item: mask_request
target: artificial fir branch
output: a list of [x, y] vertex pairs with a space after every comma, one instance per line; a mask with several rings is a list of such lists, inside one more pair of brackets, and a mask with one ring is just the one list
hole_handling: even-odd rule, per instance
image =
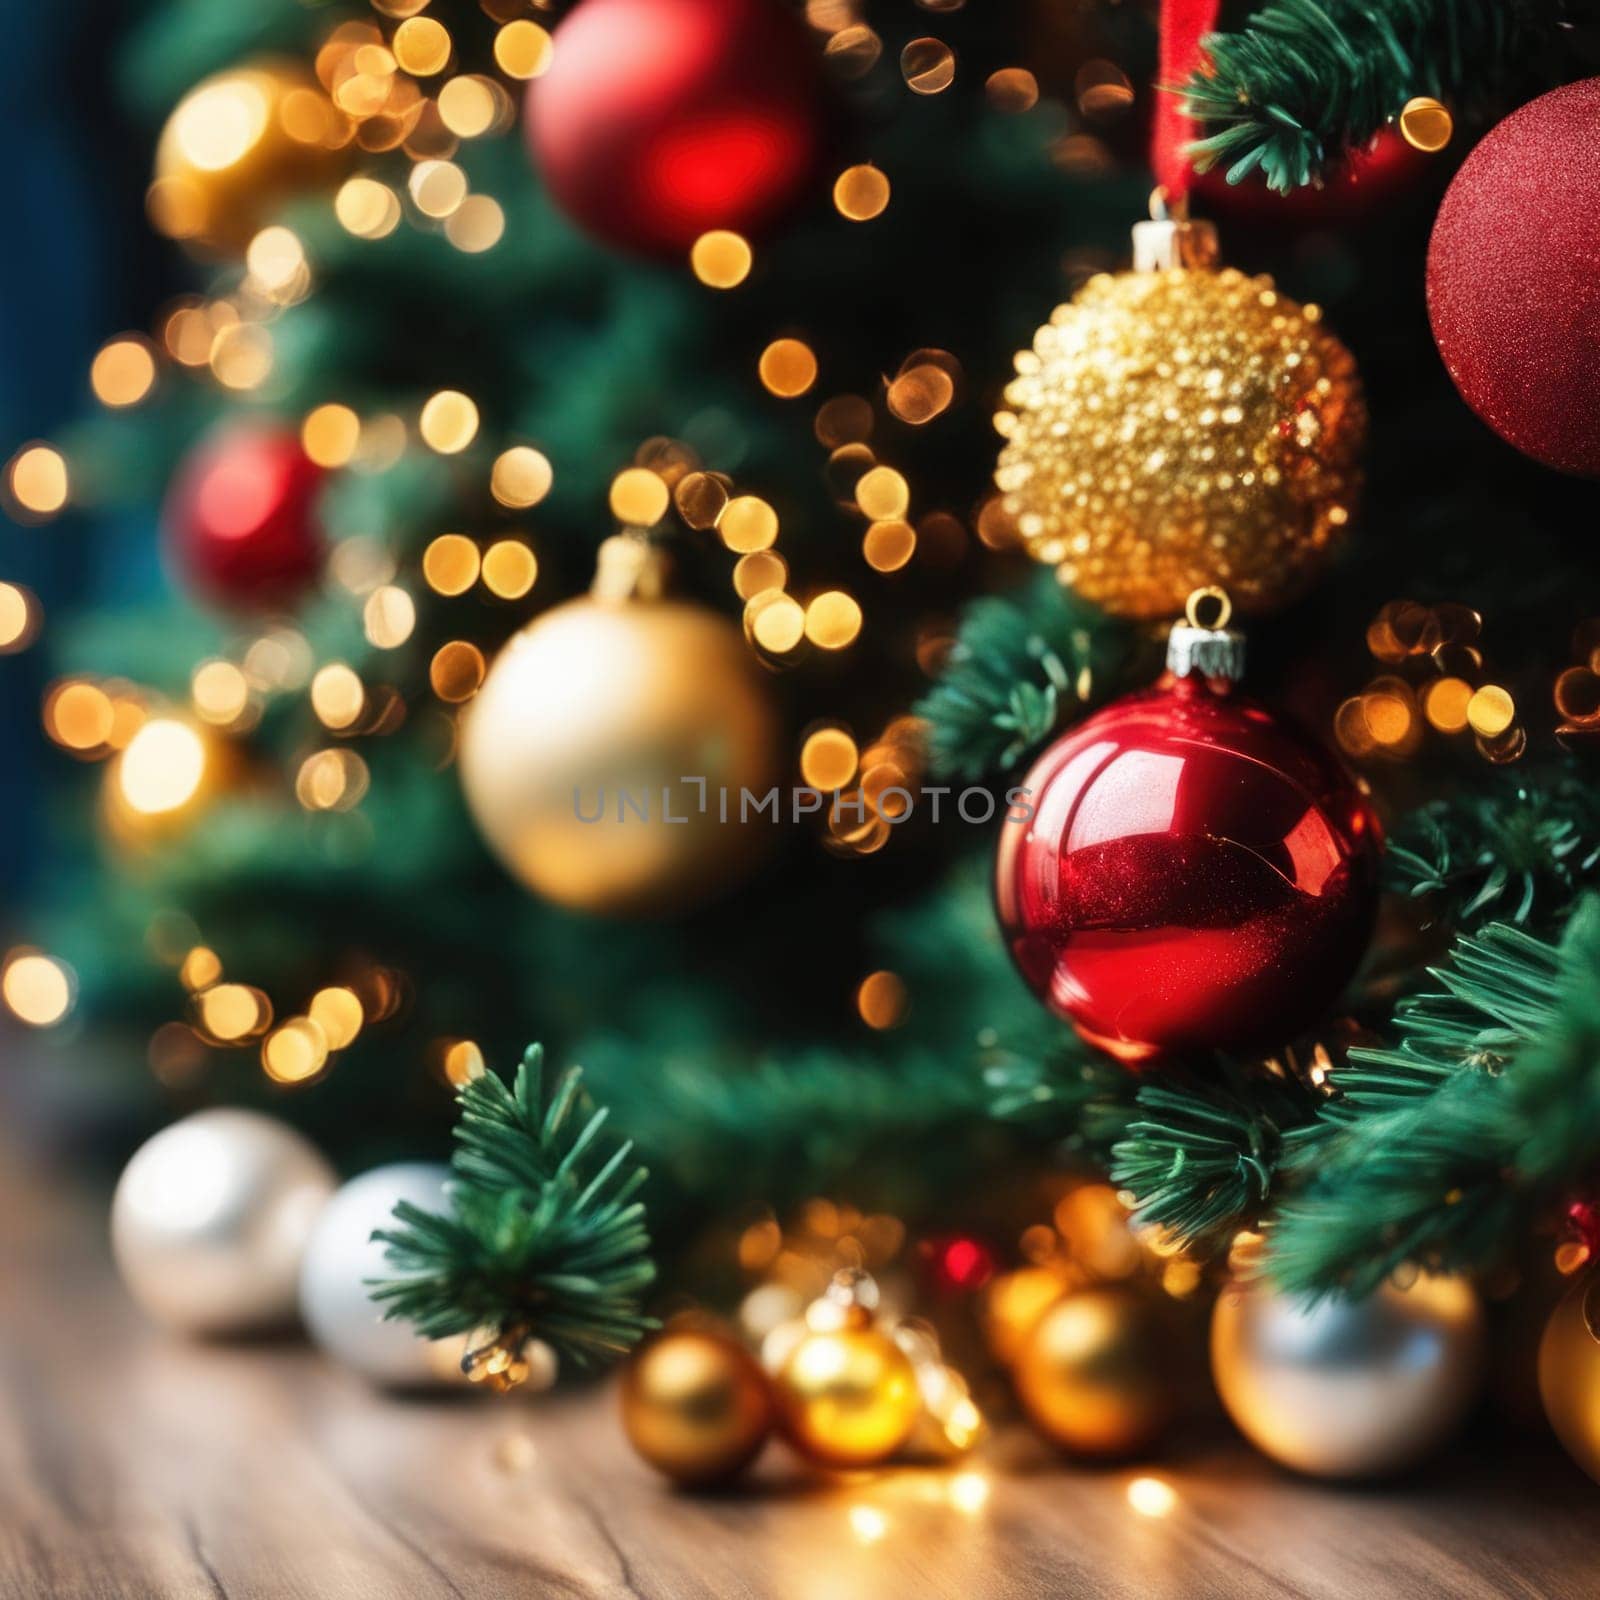
[[1441, 920], [1466, 931], [1492, 914], [1520, 925], [1546, 922], [1566, 911], [1574, 895], [1600, 873], [1600, 793], [1575, 773], [1563, 772], [1542, 781], [1519, 773], [1498, 773], [1486, 791], [1459, 794], [1422, 806], [1402, 820], [1390, 841], [1385, 863], [1390, 888], [1413, 897], [1429, 897]]
[[1495, 1258], [1552, 1201], [1594, 1170], [1600, 1150], [1600, 897], [1580, 900], [1558, 947], [1503, 923], [1458, 940], [1449, 966], [1433, 971], [1442, 989], [1405, 1001], [1395, 1020], [1401, 1042], [1391, 1049], [1352, 1051], [1350, 1066], [1334, 1075], [1336, 1093], [1314, 1125], [1288, 1135], [1279, 1172], [1290, 1188], [1271, 1229], [1268, 1269], [1281, 1286], [1294, 1292], [1368, 1292], [1406, 1262], [1462, 1270]]
[[1415, 95], [1439, 98], [1453, 107], [1529, 78], [1532, 60], [1557, 47], [1576, 7], [1553, 0], [1269, 0], [1240, 30], [1209, 35], [1203, 45], [1209, 64], [1180, 87], [1187, 109], [1206, 133], [1190, 150], [1200, 171], [1221, 164], [1230, 183], [1260, 171], [1271, 188], [1284, 192], [1314, 181], [1341, 155], [1367, 145]]
[[607, 1112], [586, 1107], [578, 1070], [562, 1072], [545, 1103], [541, 1046], [530, 1046], [509, 1089], [499, 1077], [485, 1072], [460, 1088], [449, 1215], [436, 1215], [404, 1201], [395, 1208], [396, 1227], [376, 1232], [397, 1275], [370, 1286], [388, 1318], [405, 1318], [425, 1337], [436, 1338], [482, 1329], [514, 1350], [531, 1338], [540, 1338], [579, 1364], [626, 1351], [651, 1326], [639, 1304], [654, 1275], [642, 1204], [633, 1198], [647, 1177], [624, 1143], [601, 1162], [597, 1146]]
[[1073, 714], [1101, 701], [1118, 688], [1135, 649], [1132, 632], [1066, 591], [1050, 572], [1042, 572], [1010, 595], [980, 598], [968, 608], [937, 684], [915, 709], [928, 725], [927, 744], [934, 773], [974, 780], [1009, 770]]
[[1216, 1065], [1219, 1082], [1212, 1084], [1151, 1081], [1138, 1088], [1136, 1114], [1112, 1152], [1111, 1180], [1134, 1197], [1137, 1221], [1161, 1227], [1171, 1239], [1193, 1253], [1204, 1254], [1226, 1243], [1236, 1229], [1253, 1221], [1269, 1198], [1286, 1133], [1313, 1120], [1318, 1102], [1310, 1089], [1292, 1074], [1246, 1079], [1236, 1064], [1220, 1059]]

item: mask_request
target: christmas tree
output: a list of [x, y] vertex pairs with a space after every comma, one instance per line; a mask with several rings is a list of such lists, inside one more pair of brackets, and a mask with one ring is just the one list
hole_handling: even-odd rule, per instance
[[[570, 1361], [627, 1351], [652, 1325], [652, 1283], [720, 1305], [781, 1258], [819, 1298], [758, 1368], [724, 1333], [680, 1332], [739, 1406], [705, 1454], [661, 1445], [642, 1363], [630, 1426], [643, 1454], [690, 1481], [743, 1463], [774, 1416], [814, 1461], [860, 1466], [905, 1447], [926, 1414], [949, 1452], [977, 1437], [971, 1398], [937, 1348], [895, 1329], [866, 1270], [932, 1260], [944, 1286], [1029, 1301], [992, 1319], [1030, 1418], [1070, 1450], [1143, 1449], [1173, 1409], [1155, 1381], [1163, 1315], [1223, 1287], [1213, 1341], [1223, 1403], [1269, 1455], [1333, 1476], [1387, 1469], [1437, 1441], [1470, 1401], [1485, 1296], [1538, 1253], [1575, 1272], [1597, 1246], [1592, 1184], [1600, 1154], [1600, 813], [1585, 766], [1600, 720], [1600, 610], [1582, 545], [1596, 446], [1585, 182], [1596, 32], [1588, 7], [1436, 0], [1215, 7], [780, 4], [780, 0], [579, 0], [561, 19], [513, 0], [170, 2], [150, 7], [120, 46], [119, 91], [149, 134], [148, 220], [173, 246], [170, 297], [94, 357], [90, 413], [10, 458], [5, 493], [18, 521], [132, 519], [171, 582], [43, 618], [22, 586], [0, 590], [0, 628], [48, 669], [49, 810], [71, 862], [17, 906], [3, 993], [21, 1022], [63, 1030], [63, 1060], [123, 1144], [204, 1106], [248, 1107], [302, 1130], [346, 1171], [447, 1149], [453, 1091], [463, 1112], [453, 1188], [379, 1218], [388, 1261], [362, 1289], [429, 1339], [469, 1337], [468, 1369], [510, 1383], [546, 1344]], [[1274, 1318], [1424, 1329], [1438, 1344], [1406, 1421], [1307, 1455], [1251, 1382]], [[1128, 1372], [1098, 1430], [1070, 1392], [1081, 1320]], [[816, 1371], [836, 1357], [862, 1372], [857, 1434], [821, 1426]], [[1596, 1471], [1569, 1423], [1596, 1353], [1579, 1338], [1545, 1392], [1556, 1431]], [[542, 1096], [536, 1053], [510, 1087], [503, 1074], [532, 1038], [582, 1070]]]

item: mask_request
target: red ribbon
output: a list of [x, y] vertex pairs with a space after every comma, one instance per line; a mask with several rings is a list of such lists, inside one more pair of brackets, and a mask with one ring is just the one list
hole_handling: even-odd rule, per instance
[[1184, 84], [1202, 63], [1201, 38], [1215, 28], [1221, 0], [1162, 0], [1160, 19], [1159, 84], [1152, 135], [1152, 163], [1157, 181], [1165, 191], [1169, 207], [1188, 193], [1192, 173], [1185, 149], [1198, 135], [1198, 124], [1183, 110], [1183, 96], [1170, 90]]

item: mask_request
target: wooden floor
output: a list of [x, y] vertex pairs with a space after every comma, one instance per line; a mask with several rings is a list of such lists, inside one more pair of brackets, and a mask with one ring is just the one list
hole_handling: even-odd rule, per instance
[[1229, 1439], [1147, 1469], [1176, 1491], [1166, 1516], [1142, 1515], [1129, 1504], [1131, 1472], [1066, 1468], [1021, 1431], [1004, 1435], [962, 1472], [904, 1471], [825, 1485], [800, 1475], [773, 1450], [754, 1485], [734, 1495], [689, 1497], [665, 1489], [625, 1449], [608, 1389], [551, 1400], [400, 1401], [375, 1395], [297, 1345], [196, 1349], [144, 1328], [108, 1274], [99, 1213], [19, 1178], [13, 1166], [0, 1191], [0, 1597], [314, 1597], [318, 1600], [533, 1596], [766, 1597], [783, 1600], [1101, 1596], [1592, 1596], [1600, 1592], [1600, 1490], [1549, 1451], [1512, 1459], [1460, 1450], [1404, 1486], [1338, 1492], [1285, 1477]]

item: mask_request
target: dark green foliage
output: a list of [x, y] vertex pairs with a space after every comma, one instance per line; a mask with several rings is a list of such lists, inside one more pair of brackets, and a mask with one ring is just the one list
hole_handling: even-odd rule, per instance
[[1546, 919], [1565, 909], [1579, 889], [1592, 881], [1600, 864], [1600, 798], [1592, 783], [1569, 771], [1541, 781], [1518, 771], [1498, 772], [1487, 790], [1455, 795], [1426, 804], [1402, 820], [1388, 846], [1387, 874], [1390, 887], [1413, 897], [1435, 897], [1441, 917], [1459, 928], [1471, 927], [1491, 914], [1519, 924]]
[[510, 1089], [493, 1073], [469, 1081], [460, 1091], [449, 1215], [435, 1215], [405, 1201], [394, 1209], [397, 1226], [374, 1234], [388, 1246], [386, 1257], [400, 1275], [371, 1287], [387, 1318], [407, 1318], [426, 1337], [437, 1338], [484, 1328], [543, 1340], [580, 1365], [626, 1351], [651, 1325], [639, 1305], [654, 1276], [642, 1204], [633, 1198], [647, 1178], [644, 1169], [630, 1162], [631, 1144], [624, 1144], [599, 1163], [597, 1144], [607, 1113], [586, 1108], [577, 1070], [561, 1074], [546, 1106], [543, 1093], [542, 1046], [529, 1048]]
[[936, 774], [974, 780], [1007, 771], [1066, 722], [1119, 689], [1133, 652], [1133, 631], [1065, 590], [1051, 572], [1039, 572], [1026, 584], [1004, 596], [978, 599], [966, 609], [956, 640], [935, 687], [919, 704], [916, 712], [927, 721], [930, 761]]
[[1432, 972], [1442, 989], [1406, 1001], [1396, 1018], [1397, 1048], [1354, 1051], [1317, 1123], [1289, 1136], [1281, 1173], [1294, 1191], [1281, 1206], [1270, 1237], [1269, 1270], [1290, 1291], [1367, 1293], [1408, 1261], [1457, 1270], [1481, 1265], [1503, 1251], [1545, 1206], [1592, 1170], [1600, 1135], [1600, 899], [1588, 896], [1579, 904], [1558, 947], [1502, 923], [1459, 941], [1449, 966]]
[[1414, 96], [1433, 95], [1455, 108], [1521, 76], [1531, 57], [1560, 43], [1569, 8], [1549, 0], [1270, 0], [1239, 31], [1211, 34], [1204, 43], [1212, 70], [1197, 73], [1180, 87], [1187, 106], [1206, 132], [1191, 150], [1201, 171], [1220, 164], [1232, 183], [1259, 171], [1274, 190], [1285, 191], [1314, 182], [1344, 153], [1367, 145]]
[[1217, 1061], [1215, 1083], [1152, 1080], [1138, 1087], [1135, 1116], [1112, 1152], [1111, 1180], [1136, 1197], [1138, 1220], [1159, 1226], [1198, 1254], [1224, 1244], [1237, 1228], [1254, 1223], [1268, 1202], [1286, 1133], [1311, 1121], [1316, 1112], [1316, 1099], [1306, 1085], [1291, 1075], [1245, 1077], [1233, 1063]]

